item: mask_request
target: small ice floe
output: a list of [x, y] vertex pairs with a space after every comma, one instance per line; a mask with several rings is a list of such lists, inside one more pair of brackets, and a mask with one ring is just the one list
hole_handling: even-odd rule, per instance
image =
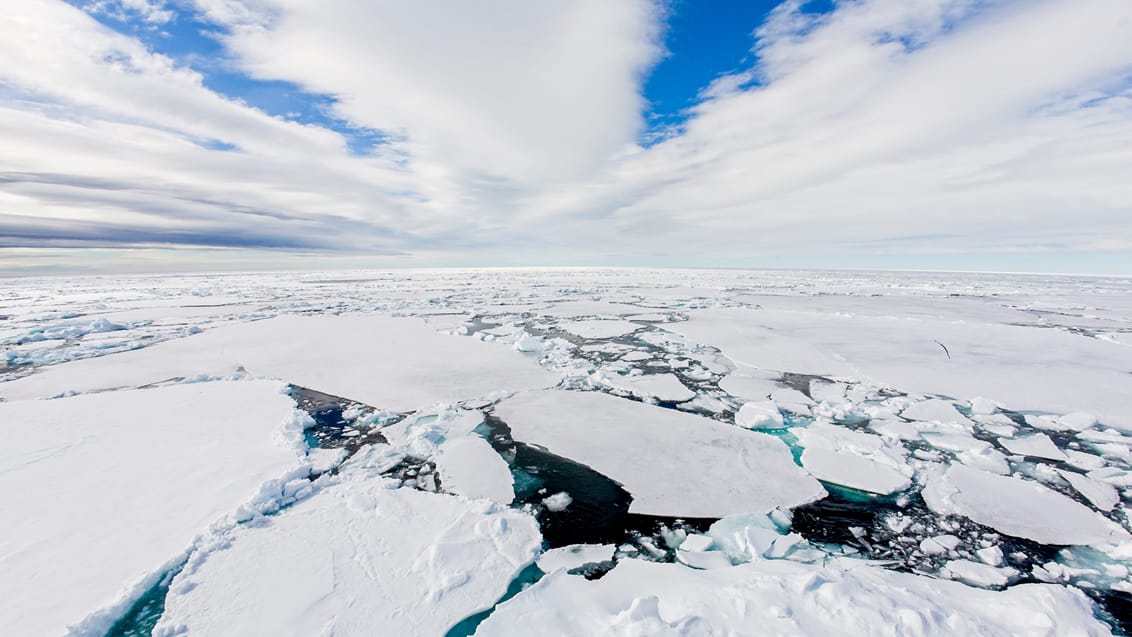
[[905, 460], [906, 451], [899, 443], [877, 435], [851, 430], [828, 422], [818, 421], [806, 427], [797, 427], [790, 430], [803, 448], [801, 459], [802, 466], [820, 480], [876, 494], [889, 494], [909, 488], [914, 471]]
[[559, 492], [547, 497], [542, 500], [543, 505], [550, 511], [555, 512], [560, 512], [564, 511], [572, 504], [573, 500], [571, 496], [566, 492]]
[[605, 562], [613, 560], [616, 547], [612, 544], [575, 544], [545, 551], [536, 561], [537, 567], [545, 573], [550, 573], [560, 570], [571, 570], [587, 564]]
[[956, 549], [960, 543], [960, 538], [953, 535], [945, 534], [926, 538], [920, 542], [919, 547], [924, 554], [931, 555], [937, 555], [946, 554]]
[[491, 446], [486, 440], [475, 435], [468, 435], [443, 441], [434, 458], [443, 489], [449, 492], [472, 498], [488, 498], [505, 505], [514, 501], [514, 479], [506, 462]]
[[628, 334], [642, 328], [642, 326], [628, 321], [612, 319], [608, 320], [595, 319], [591, 320], [570, 321], [559, 324], [560, 329], [576, 336], [587, 339], [605, 339], [614, 338]]
[[983, 563], [962, 559], [947, 561], [940, 573], [945, 577], [963, 582], [972, 586], [983, 588], [1000, 588], [1005, 586], [1018, 574], [1017, 570], [1008, 567], [1000, 568]]
[[773, 400], [765, 400], [756, 402], [748, 402], [743, 404], [735, 415], [735, 422], [737, 426], [752, 430], [763, 429], [781, 429], [784, 425], [784, 419], [776, 404]]
[[973, 422], [957, 410], [951, 402], [941, 399], [930, 399], [914, 403], [899, 414], [908, 420], [958, 424], [968, 428], [973, 426]]
[[595, 383], [627, 392], [640, 398], [676, 402], [681, 402], [689, 400], [695, 397], [695, 392], [689, 389], [674, 374], [630, 374], [624, 375], [613, 373], [597, 372], [591, 377]]
[[999, 438], [998, 443], [1013, 454], [1060, 461], [1064, 461], [1067, 459], [1065, 455], [1045, 433], [1038, 433], [1014, 438]]

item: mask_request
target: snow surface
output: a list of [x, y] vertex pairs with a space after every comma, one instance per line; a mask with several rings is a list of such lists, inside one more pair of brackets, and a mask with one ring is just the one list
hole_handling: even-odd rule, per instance
[[1122, 528], [1075, 501], [1035, 482], [1016, 477], [1001, 476], [954, 463], [947, 470], [934, 471], [923, 491], [924, 500], [932, 511], [944, 515], [961, 515], [1009, 535], [1055, 545], [1104, 545], [1127, 541], [1130, 535]]
[[513, 477], [507, 464], [486, 440], [474, 435], [470, 435], [446, 440], [440, 447], [435, 460], [443, 488], [449, 492], [472, 498], [488, 498], [505, 505], [510, 503], [514, 498]]
[[156, 635], [196, 635], [212, 637], [262, 635], [307, 637], [313, 635], [363, 636], [379, 633], [393, 635], [441, 635], [464, 618], [493, 605], [505, 592], [511, 580], [537, 556], [542, 540], [533, 517], [489, 502], [405, 489], [389, 489], [379, 480], [345, 480], [256, 525], [244, 525], [230, 532], [222, 545], [193, 556], [188, 567], [174, 579]]
[[278, 382], [216, 382], [80, 396], [49, 401], [0, 402], [0, 424], [5, 442], [0, 447], [0, 508], [4, 529], [0, 539], [0, 624], [8, 635], [103, 635], [124, 609], [192, 547], [196, 537], [247, 503], [268, 508], [288, 475], [304, 476], [301, 414]]
[[284, 316], [267, 320], [229, 325], [146, 348], [52, 366], [27, 377], [0, 384], [0, 396], [6, 400], [47, 397], [70, 391], [84, 392], [125, 387], [133, 387], [199, 375], [224, 378], [243, 370], [255, 376], [269, 377], [392, 411], [407, 411], [435, 404], [485, 396], [503, 390], [516, 390], [554, 386], [559, 376], [542, 369], [533, 361], [505, 347], [436, 332], [417, 319], [365, 315]]
[[497, 608], [476, 633], [479, 637], [592, 635], [679, 636], [704, 635], [859, 635], [905, 637], [945, 635], [1047, 637], [1054, 634], [1077, 637], [1111, 635], [1108, 627], [1093, 617], [1091, 603], [1080, 591], [1055, 585], [1027, 584], [997, 592], [865, 566], [824, 567], [777, 560], [759, 561], [728, 568], [701, 570], [629, 559], [623, 560], [603, 578], [591, 581], [559, 571], [548, 576]]
[[[820, 484], [795, 464], [787, 446], [777, 438], [733, 427], [695, 415], [655, 407], [594, 392], [551, 390], [522, 393], [499, 403], [494, 412], [510, 426], [514, 440], [541, 445], [553, 453], [580, 462], [622, 484], [634, 496], [629, 511], [643, 514], [695, 517], [722, 517], [737, 512], [765, 511], [775, 507], [793, 507], [822, 498], [827, 494]], [[663, 471], [658, 470], [658, 459], [663, 459]]]

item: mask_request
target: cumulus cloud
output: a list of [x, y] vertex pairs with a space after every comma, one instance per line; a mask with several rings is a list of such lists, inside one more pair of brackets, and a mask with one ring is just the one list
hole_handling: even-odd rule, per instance
[[[202, 75], [60, 1], [21, 0], [0, 19], [0, 247], [154, 245], [240, 246], [408, 255], [420, 262], [457, 259], [464, 263], [671, 260], [690, 264], [785, 254], [881, 254], [1132, 251], [1132, 29], [1132, 5], [1125, 0], [842, 0], [831, 13], [812, 14], [797, 0], [786, 0], [752, 31], [752, 65], [707, 84], [685, 121], [654, 144], [644, 128], [643, 79], [662, 58], [666, 6], [652, 0], [532, 2], [353, 2], [346, 0], [194, 0], [196, 10], [215, 27], [232, 69], [258, 79], [284, 81], [333, 99], [333, 115], [355, 126], [384, 131], [389, 139], [372, 154], [353, 154], [341, 132], [275, 117], [209, 90]], [[169, 5], [155, 0], [122, 0], [97, 10], [130, 10], [159, 22]]]

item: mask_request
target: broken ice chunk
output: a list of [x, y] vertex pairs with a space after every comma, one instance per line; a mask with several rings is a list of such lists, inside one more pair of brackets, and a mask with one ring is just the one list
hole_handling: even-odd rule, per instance
[[997, 546], [990, 546], [975, 550], [976, 556], [984, 563], [991, 566], [1001, 566], [1004, 562], [1004, 556], [1002, 550]]
[[927, 538], [921, 541], [919, 546], [921, 551], [928, 555], [935, 555], [948, 553], [956, 548], [960, 544], [960, 539], [953, 535], [945, 534]]
[[471, 498], [488, 498], [503, 504], [509, 504], [514, 498], [513, 477], [507, 464], [487, 441], [473, 434], [445, 441], [440, 447], [435, 461], [444, 490]]
[[963, 559], [948, 561], [940, 573], [946, 577], [963, 582], [970, 585], [982, 588], [1001, 588], [1008, 584], [1012, 575], [1016, 575], [1017, 571], [1009, 568], [1001, 569], [990, 565]]
[[776, 429], [784, 427], [783, 417], [774, 401], [767, 400], [758, 402], [748, 402], [743, 404], [735, 416], [736, 425], [748, 429]]
[[1111, 511], [1120, 501], [1120, 496], [1115, 487], [1075, 472], [1058, 469], [1059, 474], [1068, 481], [1070, 485], [1098, 509], [1106, 512]]
[[728, 568], [732, 566], [731, 561], [725, 553], [717, 551], [688, 551], [681, 548], [677, 550], [676, 555], [677, 559], [682, 563], [690, 567], [702, 570]]
[[560, 512], [568, 508], [573, 501], [572, 497], [567, 492], [558, 492], [542, 500], [543, 505], [550, 511], [555, 512]]

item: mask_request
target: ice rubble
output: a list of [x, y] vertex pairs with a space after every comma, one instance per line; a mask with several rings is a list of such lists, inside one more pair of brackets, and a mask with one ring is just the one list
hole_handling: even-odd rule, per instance
[[1027, 584], [996, 592], [950, 582], [889, 571], [845, 560], [824, 567], [779, 560], [758, 561], [729, 568], [698, 570], [675, 564], [660, 564], [628, 558], [599, 580], [591, 581], [558, 570], [502, 605], [478, 628], [477, 636], [647, 635], [651, 637], [697, 635], [864, 635], [909, 637], [934, 635], [1023, 636], [1046, 637], [1055, 633], [1066, 637], [1111, 635], [1109, 628], [1093, 616], [1091, 603], [1080, 591], [1055, 585]]
[[[735, 512], [764, 511], [777, 506], [794, 507], [826, 496], [820, 484], [794, 463], [788, 448], [779, 439], [763, 434], [751, 432], [693, 415], [646, 405], [594, 392], [552, 390], [525, 392], [498, 403], [494, 413], [510, 426], [514, 440], [543, 446], [555, 454], [580, 462], [624, 485], [633, 497], [630, 512], [658, 515], [697, 517], [722, 517]], [[663, 459], [664, 471], [658, 471], [657, 459]]]
[[790, 430], [797, 438], [803, 449], [801, 460], [802, 466], [818, 479], [860, 490], [885, 495], [909, 488], [914, 471], [905, 460], [905, 452], [902, 446], [876, 435], [852, 430], [827, 422], [817, 421], [805, 427], [795, 427]]
[[1128, 532], [1085, 506], [1040, 484], [1020, 478], [997, 475], [954, 463], [946, 470], [938, 469], [931, 474], [922, 493], [925, 501], [931, 510], [940, 515], [960, 515], [1009, 535], [1052, 545], [1106, 545], [1128, 541]]
[[0, 397], [8, 400], [47, 397], [69, 391], [80, 392], [139, 386], [203, 374], [212, 377], [226, 377], [241, 371], [257, 376], [270, 377], [393, 411], [406, 411], [434, 404], [484, 396], [499, 391], [554, 386], [559, 376], [541, 369], [535, 362], [503, 347], [435, 332], [416, 319], [368, 315], [289, 316], [224, 326], [203, 333], [137, 350], [57, 365], [17, 380], [0, 384]]
[[164, 614], [154, 632], [155, 636], [196, 635], [212, 637], [258, 635], [307, 637], [311, 635], [363, 636], [378, 633], [393, 635], [442, 635], [462, 619], [492, 606], [505, 592], [511, 580], [537, 557], [542, 540], [533, 517], [491, 502], [405, 489], [391, 489], [379, 479], [347, 479], [256, 525], [240, 526], [228, 534], [219, 550], [203, 551], [172, 581]]
[[301, 413], [276, 381], [205, 383], [73, 397], [50, 401], [0, 402], [4, 442], [0, 449], [0, 482], [4, 527], [0, 542], [0, 623], [10, 635], [102, 635], [132, 601], [184, 555], [199, 534], [246, 503], [269, 508], [272, 498], [281, 498], [282, 478], [305, 476]]

